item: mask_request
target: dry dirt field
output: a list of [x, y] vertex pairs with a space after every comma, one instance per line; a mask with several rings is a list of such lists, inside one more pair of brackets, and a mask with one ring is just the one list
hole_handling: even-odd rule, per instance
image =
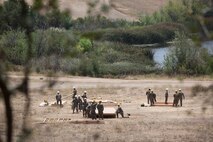
[[[29, 115], [29, 125], [32, 129], [32, 133], [27, 141], [32, 142], [57, 142], [61, 141], [66, 142], [91, 142], [95, 141], [102, 142], [174, 142], [195, 142], [213, 142], [213, 115], [212, 106], [207, 105], [207, 109], [205, 113], [202, 112], [203, 103], [202, 94], [197, 97], [191, 97], [191, 88], [195, 85], [199, 84], [204, 86], [208, 86], [213, 83], [213, 79], [206, 79], [199, 81], [199, 79], [194, 80], [190, 79], [182, 81], [176, 80], [175, 78], [167, 79], [140, 79], [136, 80], [118, 79], [107, 79], [83, 77], [57, 77], [57, 84], [52, 88], [40, 88], [48, 82], [49, 78], [42, 76], [35, 75], [30, 77], [31, 101], [31, 105]], [[104, 119], [104, 124], [75, 124], [67, 122], [60, 123], [58, 122], [41, 124], [45, 118], [69, 118], [73, 120], [83, 120], [82, 114], [72, 114], [70, 105], [71, 101], [70, 97], [65, 98], [67, 102], [62, 108], [58, 107], [39, 107], [39, 104], [45, 99], [49, 101], [54, 101], [56, 91], [60, 90], [64, 98], [70, 95], [74, 85], [78, 89], [78, 94], [82, 94], [84, 90], [87, 90], [89, 98], [98, 97], [105, 99], [113, 100], [121, 103], [124, 113], [129, 113], [131, 114], [130, 118], [108, 119]], [[146, 102], [145, 92], [150, 87], [157, 93], [157, 101], [164, 101], [164, 90], [168, 87], [170, 91], [169, 96], [170, 103], [173, 99], [172, 95], [176, 89], [181, 88], [185, 94], [186, 98], [183, 102], [183, 107], [173, 108], [175, 107], [140, 107], [141, 103]], [[14, 139], [17, 140], [20, 134], [19, 131], [21, 127], [21, 119], [23, 116], [23, 109], [24, 97], [20, 95], [13, 96], [13, 113], [15, 116], [15, 120], [14, 124], [15, 132]], [[5, 114], [2, 100], [0, 100], [0, 134], [1, 138], [5, 138]], [[21, 76], [11, 75], [11, 86], [12, 86], [21, 80]], [[211, 98], [213, 94], [210, 94]]]

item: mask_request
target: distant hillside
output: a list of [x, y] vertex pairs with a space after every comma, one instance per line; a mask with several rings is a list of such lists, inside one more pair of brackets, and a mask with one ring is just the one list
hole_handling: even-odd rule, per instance
[[[105, 14], [102, 14], [105, 16], [112, 19], [116, 19], [119, 18], [129, 20], [136, 20], [139, 14], [143, 13], [147, 14], [148, 13], [152, 13], [157, 10], [161, 7], [166, 4], [168, 0], [100, 0], [99, 4], [105, 4], [111, 7], [109, 13]], [[60, 8], [63, 9], [69, 9], [72, 13], [73, 18], [83, 17], [87, 15], [87, 11], [88, 9], [87, 2], [90, 0], [60, 0]]]
[[[110, 10], [109, 13], [105, 14], [101, 14], [111, 19], [118, 19], [116, 18], [130, 20], [135, 20], [139, 17], [137, 16], [142, 13], [147, 14], [152, 13], [158, 10], [170, 0], [99, 0], [99, 4], [96, 9], [98, 11], [99, 8], [100, 10], [100, 5], [103, 4], [110, 6]], [[87, 15], [88, 5], [88, 1], [93, 1], [91, 0], [59, 0], [59, 5], [60, 9], [64, 10], [66, 9], [70, 11], [73, 18], [75, 19], [79, 17], [84, 17]], [[28, 4], [31, 4], [33, 0], [26, 0], [30, 3]], [[5, 0], [0, 0], [0, 4], [1, 3]], [[44, 0], [42, 1], [46, 1], [48, 0]]]

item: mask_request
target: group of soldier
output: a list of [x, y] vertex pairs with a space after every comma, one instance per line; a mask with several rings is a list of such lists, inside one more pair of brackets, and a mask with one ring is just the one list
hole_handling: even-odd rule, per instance
[[83, 117], [87, 118], [91, 118], [96, 120], [97, 118], [96, 111], [96, 107], [98, 111], [98, 115], [99, 119], [103, 119], [103, 115], [104, 107], [101, 101], [100, 100], [98, 104], [97, 104], [94, 99], [90, 104], [87, 100], [87, 93], [85, 90], [82, 96], [78, 95], [77, 96], [77, 91], [75, 87], [73, 87], [72, 102], [72, 107], [73, 113], [77, 113], [82, 111], [83, 113]]
[[[84, 91], [84, 92], [82, 96], [78, 95], [77, 89], [74, 87], [73, 86], [72, 101], [72, 111], [73, 113], [77, 113], [82, 111], [83, 113], [83, 117], [88, 118], [93, 118], [91, 119], [95, 120], [97, 119], [96, 108], [98, 111], [98, 118], [103, 120], [104, 116], [103, 117], [104, 105], [103, 106], [102, 101], [99, 101], [97, 104], [94, 99], [90, 104], [87, 100], [87, 91]], [[60, 105], [61, 107], [62, 103], [62, 96], [59, 91], [57, 91], [56, 96], [56, 103]], [[123, 117], [124, 117], [124, 113], [123, 110], [119, 104], [118, 107], [116, 111], [116, 115], [118, 119], [119, 115], [119, 114]]]
[[181, 90], [180, 88], [178, 92], [176, 89], [174, 96], [173, 94], [174, 98], [173, 103], [173, 106], [177, 107], [180, 101], [180, 105], [182, 108], [182, 100], [185, 99], [185, 95], [184, 94]]
[[[179, 91], [176, 90], [174, 95], [172, 96], [174, 97], [173, 101], [173, 105], [174, 107], [181, 106], [182, 106], [182, 100], [185, 99], [184, 93], [180, 90], [182, 89], [177, 90]], [[157, 102], [156, 97], [156, 95], [153, 90], [152, 91], [150, 87], [146, 92], [147, 99], [147, 103], [151, 105], [152, 106]], [[169, 95], [168, 88], [166, 88], [165, 97], [165, 104], [168, 104], [168, 99]], [[179, 104], [180, 101], [180, 106]]]
[[[77, 113], [82, 111], [83, 113], [83, 117], [87, 118], [97, 119], [96, 108], [98, 111], [98, 117], [99, 119], [103, 119], [104, 106], [101, 101], [100, 100], [97, 104], [94, 99], [90, 104], [87, 100], [87, 91], [84, 91], [83, 95], [82, 96], [78, 95], [77, 89], [74, 87], [73, 86], [72, 101], [72, 112], [75, 113], [75, 112]], [[184, 93], [183, 93], [180, 88], [178, 91], [176, 90], [174, 95], [172, 96], [174, 97], [173, 102], [173, 107], [182, 106], [182, 100], [185, 99]], [[154, 91], [149, 88], [146, 92], [147, 99], [147, 103], [151, 105], [152, 107], [157, 101], [156, 97], [156, 93], [154, 93]], [[56, 102], [57, 104], [62, 105], [62, 96], [59, 91], [57, 91], [56, 96]], [[123, 117], [124, 117], [124, 113], [123, 110], [119, 104], [118, 107], [116, 111], [116, 115], [118, 119], [119, 115], [119, 114]], [[168, 104], [168, 99], [169, 95], [168, 88], [166, 88], [165, 97], [165, 104]], [[179, 104], [180, 102], [180, 106]]]
[[150, 87], [146, 93], [147, 99], [147, 103], [151, 105], [152, 107], [155, 103], [156, 101], [157, 103], [156, 96], [156, 95], [153, 90], [152, 91]]

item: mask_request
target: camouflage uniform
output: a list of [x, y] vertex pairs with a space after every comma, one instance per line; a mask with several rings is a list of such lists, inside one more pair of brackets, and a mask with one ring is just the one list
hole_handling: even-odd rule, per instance
[[122, 118], [124, 117], [124, 113], [121, 107], [120, 106], [119, 104], [118, 107], [116, 111], [116, 113], [117, 119], [119, 117], [118, 114], [121, 114]]
[[56, 103], [59, 104], [59, 102], [61, 106], [62, 104], [62, 97], [60, 93], [58, 92], [56, 95]]
[[165, 97], [165, 104], [168, 104], [168, 101], [167, 103], [168, 99], [168, 90], [166, 90]]
[[151, 106], [153, 106], [155, 101], [155, 97], [156, 95], [152, 92], [154, 91], [152, 91], [149, 96]]
[[180, 102], [180, 106], [182, 106], [182, 99], [185, 99], [184, 93], [183, 93], [180, 91], [179, 90], [178, 97], [178, 98]]
[[156, 99], [156, 95], [152, 90], [151, 94], [152, 92], [153, 101], [154, 103], [158, 101]]
[[77, 91], [75, 87], [73, 90], [73, 94], [72, 98], [74, 99], [76, 97], [77, 93]]
[[97, 105], [94, 101], [91, 105], [90, 109], [90, 113], [92, 120], [97, 119], [96, 114], [96, 107]]
[[178, 97], [177, 90], [174, 95], [172, 96], [174, 96], [173, 105], [173, 106], [177, 107], [179, 99]]
[[82, 96], [83, 99], [87, 98], [87, 95], [85, 94], [87, 94], [85, 90], [84, 93]]
[[82, 100], [79, 95], [77, 99], [78, 101], [78, 110], [81, 111], [82, 109]]
[[85, 98], [82, 104], [83, 112], [83, 117], [87, 117], [87, 112], [86, 114], [87, 110], [86, 112], [88, 104], [88, 103], [86, 99]]
[[147, 102], [149, 105], [150, 100], [150, 96], [151, 90], [150, 88], [146, 93], [147, 97]]
[[73, 113], [75, 112], [75, 109], [78, 114], [78, 101], [77, 97], [75, 97], [72, 102], [72, 105]]
[[99, 119], [102, 119], [103, 121], [103, 115], [104, 107], [102, 103], [101, 105], [101, 100], [97, 106]]
[[91, 116], [90, 112], [91, 114], [91, 104], [88, 103], [88, 104], [86, 108], [85, 117], [90, 118]]

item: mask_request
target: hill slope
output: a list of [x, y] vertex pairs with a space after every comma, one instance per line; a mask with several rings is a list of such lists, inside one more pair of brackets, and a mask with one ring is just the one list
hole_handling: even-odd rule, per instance
[[[106, 14], [101, 14], [111, 19], [118, 19], [135, 20], [139, 17], [137, 16], [142, 13], [147, 14], [155, 12], [157, 10], [158, 10], [170, 0], [96, 0], [100, 2], [98, 4], [96, 7], [96, 14], [98, 10], [99, 11], [100, 11], [100, 7], [103, 3], [104, 4], [110, 7], [110, 11]], [[79, 17], [84, 17], [87, 15], [88, 7], [88, 2], [91, 1], [96, 1], [94, 0], [59, 0], [59, 5], [60, 9], [65, 10], [65, 9], [70, 11], [73, 18], [75, 19]], [[30, 4], [32, 4], [32, 1], [34, 0], [25, 0]], [[0, 0], [0, 4], [1, 3], [5, 0]], [[48, 0], [44, 0], [46, 1]]]
[[[123, 0], [100, 0], [99, 4], [96, 9], [100, 9], [100, 4], [105, 4], [111, 7], [109, 13], [105, 14], [102, 14], [105, 16], [112, 19], [116, 19], [119, 18], [129, 20], [136, 20], [139, 14], [143, 13], [148, 14], [146, 13], [151, 13], [157, 10], [164, 5], [165, 5], [168, 0]], [[60, 4], [59, 4], [61, 9], [68, 9], [71, 11], [73, 18], [83, 17], [87, 15], [88, 6], [87, 4], [88, 0], [60, 0]]]

